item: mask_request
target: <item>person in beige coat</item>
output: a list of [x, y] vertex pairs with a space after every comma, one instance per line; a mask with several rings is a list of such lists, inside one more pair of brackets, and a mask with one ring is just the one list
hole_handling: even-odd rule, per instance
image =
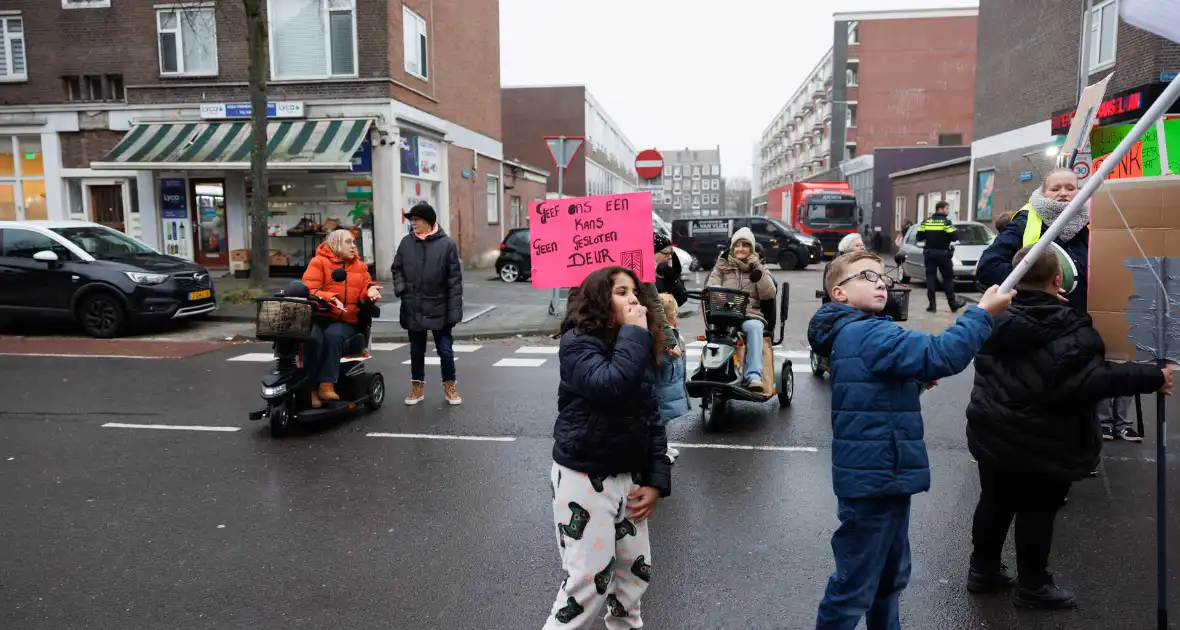
[[719, 286], [727, 289], [744, 291], [750, 295], [752, 301], [747, 310], [748, 319], [742, 325], [746, 345], [744, 378], [747, 388], [754, 392], [763, 392], [763, 336], [767, 325], [758, 307], [759, 301], [775, 298], [776, 290], [770, 275], [755, 251], [755, 239], [751, 229], [742, 227], [733, 234], [730, 248], [716, 263], [706, 282], [706, 286]]

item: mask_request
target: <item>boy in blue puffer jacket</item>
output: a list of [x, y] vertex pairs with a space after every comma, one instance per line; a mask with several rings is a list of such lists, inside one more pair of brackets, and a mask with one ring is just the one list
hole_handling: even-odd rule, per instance
[[956, 374], [967, 368], [991, 332], [993, 317], [1006, 310], [1015, 292], [1000, 296], [996, 287], [989, 288], [977, 306], [968, 307], [951, 328], [937, 336], [903, 329], [882, 314], [892, 280], [885, 276], [881, 258], [870, 252], [856, 252], [836, 259], [828, 269], [825, 285], [832, 301], [819, 309], [808, 324], [809, 343], [819, 355], [830, 357], [833, 432], [832, 471], [840, 524], [831, 541], [837, 569], [830, 578], [817, 615], [816, 630], [854, 630], [864, 616], [869, 630], [899, 629], [899, 595], [908, 583], [910, 567], [908, 530], [911, 495], [929, 490], [930, 476], [919, 397], [925, 384]]
[[[680, 352], [675, 358], [666, 352], [661, 358], [656, 390], [661, 422], [665, 425], [670, 421], [690, 413], [690, 405], [686, 385], [686, 368], [685, 347], [677, 326], [677, 301], [671, 294], [663, 293], [660, 296], [661, 303], [668, 325], [674, 336]], [[679, 454], [678, 450], [669, 445], [667, 452], [669, 461], [674, 463]]]

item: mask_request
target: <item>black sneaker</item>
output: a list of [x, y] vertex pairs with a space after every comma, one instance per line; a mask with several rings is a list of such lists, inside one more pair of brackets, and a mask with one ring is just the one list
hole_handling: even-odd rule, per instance
[[1016, 575], [1002, 562], [997, 570], [989, 572], [978, 572], [974, 567], [970, 567], [968, 573], [966, 587], [969, 592], [977, 594], [991, 594], [1010, 587], [1016, 583]]
[[1118, 436], [1121, 440], [1131, 442], [1142, 442], [1143, 438], [1137, 431], [1131, 428], [1125, 428], [1119, 431]]
[[1114, 438], [1113, 429], [1108, 426], [1102, 426], [1102, 438], [1105, 440], [1113, 440]]
[[1013, 601], [1014, 605], [1018, 608], [1033, 610], [1062, 610], [1076, 608], [1076, 598], [1072, 592], [1056, 585], [1051, 577], [1047, 583], [1036, 589], [1029, 589], [1022, 586], [1017, 587]]
[[950, 304], [950, 309], [952, 313], [960, 310], [967, 305], [967, 301], [959, 299]]
[[936, 306], [932, 304], [931, 305], [927, 307], [926, 312], [932, 313], [936, 312]]

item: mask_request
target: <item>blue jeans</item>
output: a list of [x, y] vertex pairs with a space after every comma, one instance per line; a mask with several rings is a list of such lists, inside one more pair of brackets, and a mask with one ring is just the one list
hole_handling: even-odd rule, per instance
[[745, 379], [757, 378], [761, 380], [763, 371], [763, 338], [765, 326], [764, 321], [757, 319], [747, 319], [740, 328], [745, 335]]
[[[443, 382], [456, 381], [456, 373], [453, 343], [452, 329], [432, 331], [437, 353], [439, 357]], [[427, 338], [427, 331], [408, 331], [411, 349], [411, 381], [425, 381], [425, 357]]]
[[911, 496], [905, 495], [870, 499], [852, 499], [838, 498], [838, 517], [841, 523], [831, 541], [837, 569], [829, 579], [824, 596], [818, 610], [816, 630], [855, 630], [861, 617], [866, 617], [867, 630], [900, 630], [899, 597], [909, 581], [911, 562], [908, 532]]
[[354, 325], [343, 322], [317, 322], [313, 327], [311, 338], [305, 344], [304, 360], [305, 372], [314, 379], [313, 383], [337, 383], [344, 342], [357, 331]]

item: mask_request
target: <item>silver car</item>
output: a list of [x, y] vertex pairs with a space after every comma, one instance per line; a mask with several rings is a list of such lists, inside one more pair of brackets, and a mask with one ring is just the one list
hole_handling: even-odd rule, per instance
[[[991, 228], [982, 223], [971, 221], [953, 221], [953, 222], [956, 229], [953, 263], [955, 283], [975, 283], [976, 266], [983, 253], [997, 235]], [[917, 242], [916, 237], [919, 225], [914, 225], [906, 234], [896, 258], [901, 269], [901, 281], [907, 283], [915, 280], [925, 283], [926, 273], [924, 266], [924, 244]]]

